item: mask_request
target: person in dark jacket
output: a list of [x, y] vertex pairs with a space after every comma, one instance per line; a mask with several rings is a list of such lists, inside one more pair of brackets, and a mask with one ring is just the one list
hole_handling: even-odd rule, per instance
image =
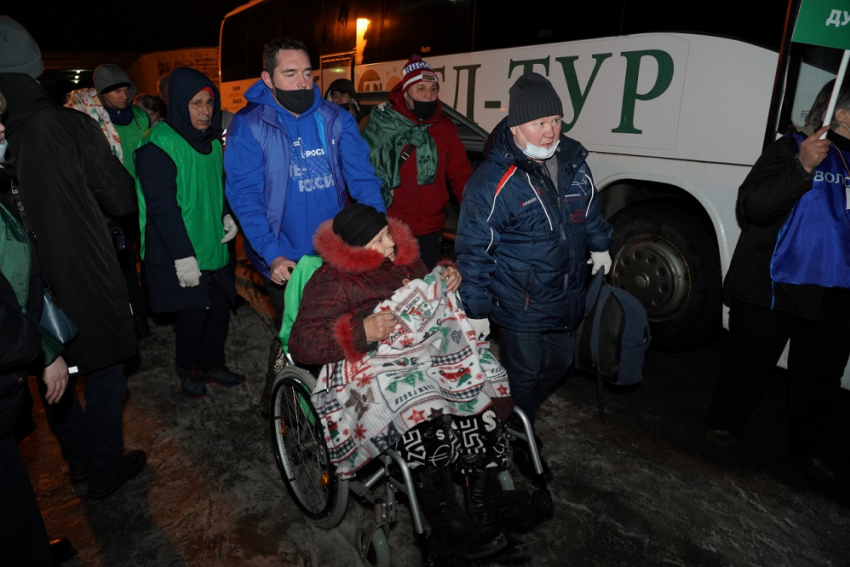
[[[449, 410], [457, 393], [443, 378], [448, 370], [436, 371], [441, 359], [453, 358], [447, 355], [431, 358], [427, 365], [417, 361], [425, 357], [425, 351], [399, 351], [398, 358], [410, 357], [411, 370], [430, 373], [416, 385], [427, 393], [438, 390], [430, 382], [446, 384], [434, 394], [424, 394], [431, 404], [429, 417], [415, 422], [393, 418], [391, 426], [379, 433], [382, 410], [358, 409], [355, 430], [358, 439], [387, 436], [408, 463], [417, 488], [417, 494], [431, 528], [430, 540], [437, 550], [472, 559], [501, 553], [501, 559], [528, 557], [528, 545], [509, 535], [505, 520], [496, 509], [496, 478], [506, 461], [506, 441], [500, 413], [510, 413], [495, 407], [507, 393], [506, 387], [501, 398], [480, 397], [485, 406], [470, 401], [464, 413]], [[407, 226], [366, 205], [353, 204], [319, 227], [314, 243], [324, 262], [308, 280], [289, 339], [289, 352], [297, 363], [312, 365], [336, 363], [343, 359], [368, 366], [367, 355], [397, 327], [393, 312], [374, 312], [377, 306], [411, 280], [420, 279], [429, 273], [418, 253], [418, 244]], [[535, 492], [513, 500], [511, 515], [532, 526], [546, 518], [552, 507], [547, 493]], [[392, 403], [379, 396], [367, 406], [387, 408], [400, 414], [423, 408], [412, 401], [418, 397], [412, 391], [405, 391], [405, 404]], [[466, 476], [469, 518], [462, 510], [454, 497], [451, 468]], [[461, 274], [449, 264], [441, 272], [449, 292], [457, 290]], [[362, 398], [372, 400], [372, 390], [356, 381], [351, 384]], [[339, 406], [342, 402], [335, 398], [327, 407]], [[498, 366], [498, 374], [504, 377], [504, 369]], [[334, 385], [337, 392], [346, 386]], [[487, 390], [479, 387], [479, 396]]]
[[[150, 124], [147, 113], [141, 108], [132, 103], [136, 93], [136, 86], [129, 77], [118, 65], [105, 64], [97, 67], [92, 75], [95, 87], [73, 91], [66, 106], [87, 114], [97, 120], [114, 153], [119, 157], [131, 176], [135, 177], [135, 166], [132, 155]], [[137, 256], [140, 238], [138, 224], [135, 213], [121, 218], [109, 218], [108, 222], [119, 262], [124, 274], [138, 338], [151, 336], [147, 320], [148, 312], [147, 286], [144, 280], [144, 275], [137, 272]]]
[[437, 76], [429, 64], [414, 53], [404, 67], [402, 81], [395, 85], [389, 95], [387, 104], [380, 105], [372, 111], [363, 134], [370, 146], [370, 160], [382, 182], [382, 190], [388, 216], [404, 221], [412, 230], [418, 241], [423, 261], [429, 269], [436, 265], [440, 257], [446, 217], [445, 210], [449, 200], [448, 185], [459, 203], [462, 203], [464, 187], [472, 173], [472, 169], [454, 123], [442, 113]]
[[224, 207], [223, 178], [219, 91], [208, 78], [194, 69], [184, 67], [173, 70], [169, 79], [169, 122], [160, 122], [147, 132], [135, 154], [138, 179], [139, 217], [143, 235], [142, 252], [150, 288], [150, 306], [156, 312], [171, 312], [175, 313], [176, 369], [183, 392], [195, 398], [206, 395], [206, 384], [214, 383], [227, 387], [240, 386], [245, 380], [244, 376], [232, 372], [225, 364], [224, 350], [230, 314], [236, 293], [227, 244], [238, 232], [235, 223]]
[[[730, 356], [714, 390], [707, 420], [706, 442], [718, 447], [728, 447], [742, 430], [745, 423], [758, 403], [785, 346], [790, 343], [788, 359], [790, 434], [790, 453], [813, 479], [825, 482], [834, 481], [834, 472], [826, 460], [831, 423], [844, 369], [850, 357], [850, 335], [847, 331], [847, 322], [850, 318], [850, 289], [782, 283], [772, 281], [771, 268], [778, 237], [797, 202], [810, 191], [827, 191], [829, 179], [850, 179], [850, 82], [846, 78], [841, 88], [830, 126], [811, 132], [823, 124], [834, 80], [823, 87], [806, 119], [807, 133], [782, 137], [766, 148], [739, 189], [736, 211], [743, 227], [724, 284], [724, 290], [730, 309]], [[836, 220], [823, 218], [819, 227]]]
[[[48, 404], [54, 404], [62, 398], [68, 383], [68, 368], [61, 355], [62, 343], [37, 323], [41, 315], [43, 285], [34, 248], [30, 244], [18, 209], [14, 202], [17, 185], [14, 172], [4, 158], [9, 145], [5, 138], [5, 126], [0, 122], [0, 232], [3, 236], [0, 240], [0, 511], [0, 546], [7, 564], [51, 567], [71, 557], [75, 552], [69, 541], [64, 539], [48, 543], [46, 531], [24, 463], [16, 444], [15, 427], [21, 417], [28, 394], [27, 376], [38, 373], [44, 383]], [[0, 120], [6, 108], [5, 98], [0, 92]]]
[[348, 79], [341, 78], [332, 82], [325, 93], [325, 100], [333, 103], [348, 111], [359, 125], [365, 114], [360, 105], [359, 97], [352, 82]]
[[103, 213], [118, 217], [134, 212], [133, 179], [112, 152], [96, 122], [80, 112], [51, 105], [49, 95], [37, 81], [43, 66], [38, 48], [28, 32], [10, 17], [0, 17], [0, 32], [5, 40], [0, 55], [0, 88], [7, 100], [6, 131], [19, 182], [20, 197], [37, 239], [40, 264], [59, 304], [81, 331], [66, 347], [63, 356], [69, 366], [76, 366], [86, 379], [86, 410], [78, 403], [73, 382], [59, 404], [58, 412], [48, 412], [48, 421], [59, 442], [73, 480], [88, 479], [90, 497], [105, 497], [142, 470], [146, 459], [144, 451], [123, 452], [122, 404], [127, 386], [123, 362], [136, 352], [135, 330], [126, 288]]
[[550, 82], [539, 74], [531, 73], [521, 76], [511, 88], [509, 114], [491, 133], [492, 149], [466, 185], [455, 248], [464, 280], [460, 292], [467, 314], [482, 331], [489, 332], [488, 316], [499, 325], [502, 362], [508, 371], [513, 399], [532, 420], [539, 405], [568, 370], [573, 361], [575, 331], [584, 314], [588, 272], [611, 268], [609, 252], [613, 231], [601, 214], [597, 191], [586, 163], [587, 149], [561, 133], [562, 103]]

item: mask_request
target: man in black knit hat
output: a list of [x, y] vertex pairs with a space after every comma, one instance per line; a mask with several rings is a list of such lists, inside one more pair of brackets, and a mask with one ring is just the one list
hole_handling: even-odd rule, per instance
[[501, 361], [508, 371], [512, 395], [517, 405], [534, 421], [535, 410], [567, 372], [573, 360], [575, 330], [583, 316], [588, 275], [612, 266], [608, 250], [612, 240], [612, 229], [600, 213], [598, 193], [585, 160], [588, 152], [580, 143], [561, 134], [563, 104], [549, 81], [535, 72], [521, 76], [510, 89], [509, 115], [491, 133], [492, 150], [466, 185], [455, 248], [463, 281], [460, 291], [467, 314], [483, 335], [489, 332], [488, 317], [500, 326]]

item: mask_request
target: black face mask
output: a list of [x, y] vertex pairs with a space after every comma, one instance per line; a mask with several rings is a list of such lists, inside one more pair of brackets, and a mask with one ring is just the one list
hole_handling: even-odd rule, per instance
[[315, 94], [312, 88], [307, 89], [283, 90], [275, 88], [275, 96], [278, 102], [287, 110], [295, 114], [299, 115], [305, 112], [309, 109], [313, 102]]
[[413, 111], [422, 121], [430, 118], [436, 113], [438, 100], [427, 102], [418, 101], [411, 98], [411, 101], [413, 105]]

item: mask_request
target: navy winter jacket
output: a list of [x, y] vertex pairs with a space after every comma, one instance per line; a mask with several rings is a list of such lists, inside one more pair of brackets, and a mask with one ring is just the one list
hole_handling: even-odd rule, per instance
[[[281, 233], [290, 179], [290, 153], [293, 141], [284, 124], [286, 110], [282, 108], [262, 81], [257, 81], [245, 94], [250, 103], [235, 115], [228, 131], [224, 162], [226, 177], [225, 194], [250, 244], [245, 251], [256, 269], [265, 276], [269, 275], [269, 265], [281, 255], [297, 262], [301, 257], [288, 247]], [[347, 205], [346, 187], [353, 199], [385, 212], [380, 183], [368, 158], [368, 147], [362, 138], [352, 116], [337, 105], [325, 101], [314, 84], [315, 98], [313, 105], [300, 118], [313, 118], [316, 122], [334, 180], [340, 210]], [[306, 230], [300, 245], [311, 247], [314, 230]], [[305, 225], [317, 226], [326, 219], [305, 218]]]
[[585, 161], [588, 152], [581, 144], [562, 134], [555, 155], [558, 165], [558, 188], [553, 187], [544, 164], [527, 158], [516, 145], [504, 119], [491, 134], [492, 147], [485, 161], [475, 172], [466, 186], [458, 224], [459, 228], [456, 242], [457, 266], [463, 277], [460, 293], [468, 316], [472, 319], [490, 317], [501, 326], [520, 331], [575, 330], [583, 315], [589, 267], [587, 263], [590, 251], [607, 251], [612, 241], [612, 228], [600, 213], [598, 194]]

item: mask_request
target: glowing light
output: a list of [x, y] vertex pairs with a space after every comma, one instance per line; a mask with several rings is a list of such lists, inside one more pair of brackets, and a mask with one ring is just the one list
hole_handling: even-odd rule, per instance
[[370, 20], [365, 18], [358, 18], [356, 21], [356, 36], [355, 59], [355, 64], [362, 64], [363, 54], [366, 44], [365, 34], [368, 29], [370, 24]]

